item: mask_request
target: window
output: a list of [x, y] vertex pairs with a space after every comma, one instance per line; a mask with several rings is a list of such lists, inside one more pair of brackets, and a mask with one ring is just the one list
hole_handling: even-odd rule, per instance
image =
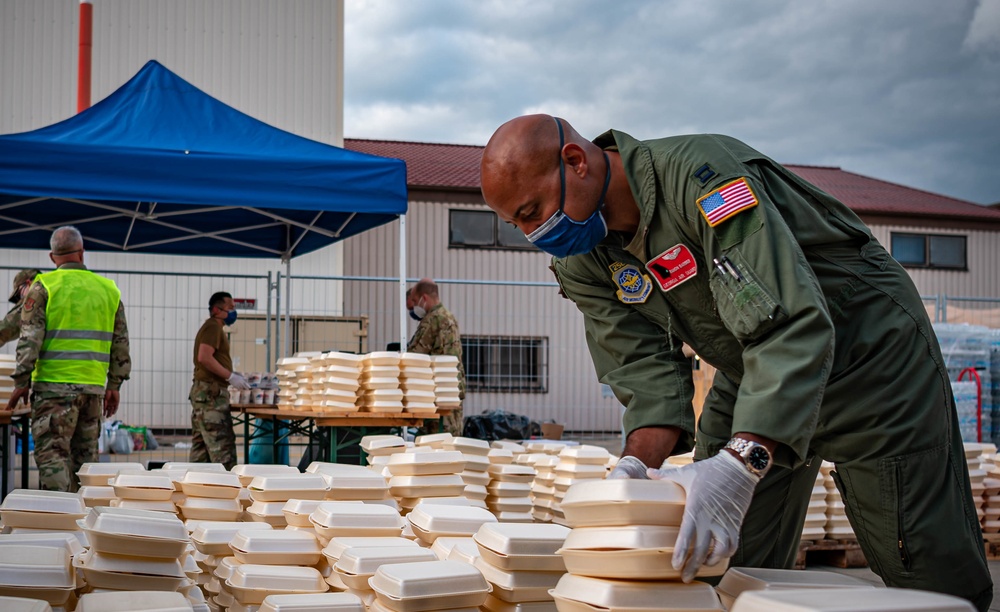
[[917, 267], [967, 270], [966, 247], [966, 237], [959, 235], [945, 235], [898, 233], [893, 232], [891, 236], [891, 248], [892, 256], [901, 264], [907, 267]]
[[547, 393], [548, 361], [548, 338], [538, 337], [466, 336], [461, 337], [467, 390], [486, 392]]
[[481, 210], [469, 210], [451, 209], [449, 213], [449, 247], [506, 249], [519, 250], [535, 250], [535, 248], [517, 228], [501, 221], [494, 212]]

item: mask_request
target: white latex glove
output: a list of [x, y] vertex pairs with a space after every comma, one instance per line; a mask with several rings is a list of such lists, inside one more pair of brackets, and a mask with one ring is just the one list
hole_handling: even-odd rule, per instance
[[243, 376], [235, 372], [232, 372], [227, 380], [230, 385], [236, 389], [245, 390], [251, 388], [249, 383]]
[[643, 462], [632, 456], [625, 456], [620, 458], [615, 468], [609, 474], [606, 479], [649, 479], [647, 472], [647, 467]]
[[682, 571], [682, 581], [691, 583], [702, 564], [712, 566], [734, 554], [738, 546], [740, 529], [751, 501], [754, 489], [761, 478], [748, 470], [744, 463], [725, 450], [712, 458], [675, 469], [648, 469], [648, 476], [653, 479], [673, 481], [683, 487], [686, 493], [685, 511], [672, 558], [673, 569]]

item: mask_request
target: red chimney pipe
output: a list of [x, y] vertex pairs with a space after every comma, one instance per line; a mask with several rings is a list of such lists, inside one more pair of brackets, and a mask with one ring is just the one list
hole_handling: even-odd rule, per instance
[[93, 10], [91, 0], [80, 0], [79, 54], [78, 59], [78, 101], [77, 105], [78, 113], [90, 107], [91, 91], [92, 22]]

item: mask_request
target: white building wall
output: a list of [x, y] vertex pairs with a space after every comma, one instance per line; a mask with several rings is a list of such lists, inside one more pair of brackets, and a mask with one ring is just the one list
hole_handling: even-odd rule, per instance
[[[308, 138], [339, 146], [343, 143], [343, 0], [297, 0], [289, 3], [264, 0], [99, 0], [94, 2], [92, 104], [127, 82], [149, 59], [155, 59], [202, 90], [237, 109], [277, 127]], [[212, 292], [226, 289], [238, 297], [257, 298], [258, 314], [266, 313], [266, 273], [288, 270], [279, 260], [234, 259], [87, 252], [86, 262], [91, 269], [147, 272], [145, 276], [108, 274], [121, 286], [130, 324], [134, 367], [132, 379], [124, 388], [121, 418], [131, 423], [161, 427], [188, 427], [190, 409], [186, 397], [190, 385], [193, 336], [206, 315], [204, 303]], [[5, 0], [0, 3], [0, 134], [38, 129], [75, 114], [77, 101], [78, 2], [72, 0]], [[292, 260], [292, 274], [335, 275], [342, 273], [342, 246], [338, 244]], [[45, 250], [6, 250], [0, 241], [0, 288], [9, 287], [14, 268], [51, 266]], [[329, 283], [321, 289], [293, 286], [292, 299], [306, 309], [341, 310], [342, 286]], [[13, 353], [13, 344], [0, 350]]]

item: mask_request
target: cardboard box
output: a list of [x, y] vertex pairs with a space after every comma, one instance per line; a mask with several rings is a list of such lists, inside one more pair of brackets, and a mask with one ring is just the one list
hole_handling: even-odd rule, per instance
[[542, 435], [544, 439], [553, 440], [560, 440], [564, 430], [564, 426], [556, 423], [541, 423], [541, 429]]

